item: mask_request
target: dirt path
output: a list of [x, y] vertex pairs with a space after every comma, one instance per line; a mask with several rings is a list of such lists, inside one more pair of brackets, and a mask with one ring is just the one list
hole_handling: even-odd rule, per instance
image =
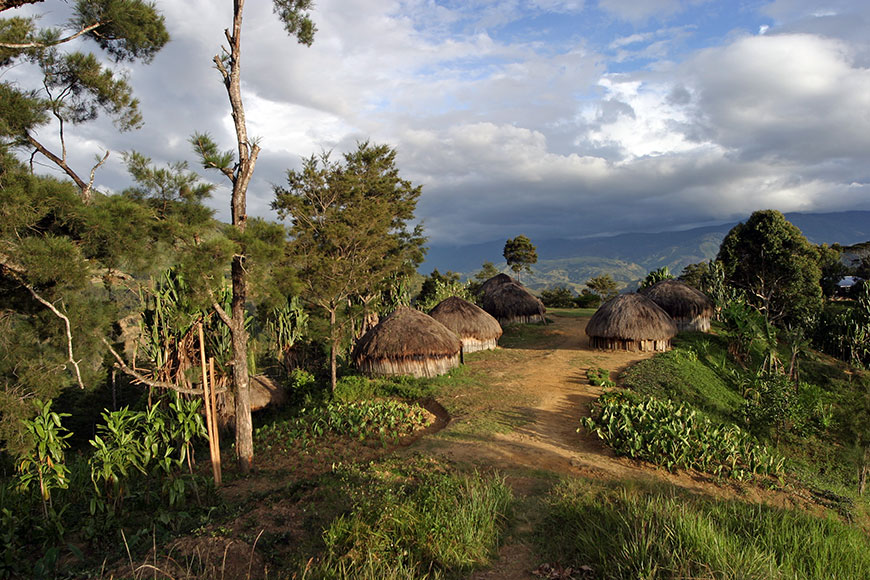
[[[579, 417], [587, 414], [590, 403], [601, 394], [602, 388], [589, 385], [585, 372], [591, 367], [601, 367], [617, 373], [636, 361], [651, 357], [649, 353], [591, 351], [584, 331], [588, 318], [562, 317], [556, 316], [545, 332], [546, 339], [539, 348], [515, 349], [519, 356], [513, 358], [516, 362], [503, 363], [471, 360], [469, 366], [482, 366], [498, 378], [495, 388], [503, 390], [506, 407], [504, 413], [527, 418], [520, 425], [505, 433], [494, 433], [484, 439], [451, 437], [451, 431], [461, 428], [463, 417], [454, 418], [440, 438], [425, 443], [433, 452], [440, 453], [454, 460], [511, 471], [524, 468], [549, 471], [561, 474], [583, 474], [595, 476], [622, 477], [637, 469], [633, 463], [616, 457], [593, 438], [578, 434]], [[524, 404], [514, 404], [516, 400], [529, 401]]]
[[590, 350], [585, 330], [588, 318], [553, 316], [553, 323], [545, 330], [537, 348], [509, 349], [515, 356], [470, 358], [469, 367], [485, 372], [495, 380], [493, 401], [488, 411], [513, 419], [515, 423], [501, 432], [483, 433], [463, 427], [475, 418], [473, 413], [453, 417], [450, 423], [436, 435], [421, 439], [406, 451], [432, 453], [458, 463], [483, 468], [495, 468], [505, 475], [517, 498], [525, 507], [493, 566], [474, 575], [473, 579], [526, 580], [539, 577], [532, 573], [542, 563], [534, 560], [531, 537], [535, 522], [535, 507], [554, 479], [545, 473], [567, 476], [575, 475], [607, 480], [654, 479], [707, 495], [762, 501], [783, 504], [786, 500], [756, 496], [760, 491], [718, 484], [705, 475], [691, 472], [670, 473], [641, 462], [617, 457], [593, 436], [577, 432], [580, 416], [588, 415], [590, 403], [602, 393], [602, 388], [589, 385], [586, 374], [587, 369], [602, 367], [616, 374], [637, 361], [651, 357], [651, 353]]

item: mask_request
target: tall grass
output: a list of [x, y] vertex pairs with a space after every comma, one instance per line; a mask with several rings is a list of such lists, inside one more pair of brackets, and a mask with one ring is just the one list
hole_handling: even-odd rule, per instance
[[646, 489], [635, 487], [602, 487], [580, 480], [570, 480], [556, 487], [547, 500], [544, 522], [539, 531], [539, 545], [544, 557], [567, 564], [592, 566], [597, 578], [621, 578], [642, 580], [688, 578], [735, 580], [739, 579], [826, 580], [867, 578], [870, 573], [870, 542], [862, 531], [830, 518], [819, 518], [803, 512], [735, 501], [716, 500], [689, 495], [674, 489]]
[[487, 564], [503, 532], [512, 495], [501, 477], [476, 474], [447, 474], [429, 473], [410, 483], [376, 483], [359, 495], [351, 512], [335, 519], [322, 533], [326, 548], [324, 555], [317, 562], [309, 562], [303, 573], [305, 578], [424, 578], [465, 577], [469, 571]]

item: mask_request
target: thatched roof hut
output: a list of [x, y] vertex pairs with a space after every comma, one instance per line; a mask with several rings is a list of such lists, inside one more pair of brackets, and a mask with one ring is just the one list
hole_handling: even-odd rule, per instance
[[715, 306], [712, 300], [698, 290], [679, 280], [669, 279], [663, 280], [640, 292], [652, 300], [671, 316], [677, 326], [679, 331], [694, 330], [706, 332], [710, 330], [710, 320], [714, 312]]
[[431, 310], [429, 315], [459, 336], [462, 342], [462, 348], [465, 353], [496, 348], [498, 339], [502, 334], [502, 329], [497, 320], [488, 313], [476, 305], [457, 297], [451, 297], [444, 300]]
[[491, 286], [489, 290], [482, 295], [481, 302], [481, 307], [496, 319], [502, 326], [517, 323], [531, 323], [544, 322], [546, 309], [541, 301], [518, 283], [510, 282]]
[[504, 273], [500, 273], [490, 278], [481, 284], [478, 293], [480, 296], [484, 296], [496, 287], [506, 284], [519, 284], [519, 281]]
[[651, 300], [640, 294], [632, 293], [620, 295], [604, 303], [596, 312], [589, 321], [586, 328], [586, 333], [590, 338], [590, 344], [593, 348], [636, 351], [665, 351], [670, 349], [670, 341], [677, 331], [677, 327], [669, 315]]
[[357, 343], [352, 355], [355, 366], [364, 373], [372, 375], [412, 375], [416, 377], [433, 377], [445, 373], [459, 365], [460, 359], [461, 341], [453, 332], [431, 317], [419, 311], [401, 306], [366, 333]]

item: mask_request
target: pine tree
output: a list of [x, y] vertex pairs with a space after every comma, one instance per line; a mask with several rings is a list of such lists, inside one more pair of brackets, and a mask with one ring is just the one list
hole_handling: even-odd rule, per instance
[[409, 229], [421, 188], [400, 177], [395, 165], [396, 151], [385, 145], [374, 145], [364, 142], [356, 150], [345, 155], [342, 163], [333, 161], [328, 153], [307, 158], [301, 171], [287, 171], [287, 187], [276, 186], [273, 206], [282, 218], [292, 218], [290, 250], [304, 287], [303, 295], [308, 302], [322, 309], [329, 318], [330, 372], [332, 390], [337, 382], [336, 359], [342, 336], [342, 326], [338, 313], [349, 297], [370, 293], [398, 273], [411, 274], [423, 258], [421, 227]]

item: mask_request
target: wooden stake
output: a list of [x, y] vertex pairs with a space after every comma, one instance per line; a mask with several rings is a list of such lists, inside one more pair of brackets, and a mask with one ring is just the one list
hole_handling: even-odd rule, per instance
[[220, 476], [218, 471], [219, 467], [216, 463], [216, 456], [219, 465], [219, 447], [216, 448], [215, 443], [216, 435], [213, 430], [213, 423], [212, 419], [213, 411], [212, 407], [210, 403], [211, 399], [209, 385], [209, 378], [206, 363], [203, 327], [201, 321], [198, 325], [198, 338], [199, 338], [203, 394], [210, 451], [210, 455], [215, 483], [219, 485]]
[[215, 453], [215, 457], [213, 464], [215, 467], [215, 481], [217, 486], [221, 486], [222, 476], [219, 435], [216, 407], [216, 402], [214, 361], [214, 357], [210, 357], [209, 362], [209, 367], [210, 387], [209, 392], [211, 412], [211, 419]]

